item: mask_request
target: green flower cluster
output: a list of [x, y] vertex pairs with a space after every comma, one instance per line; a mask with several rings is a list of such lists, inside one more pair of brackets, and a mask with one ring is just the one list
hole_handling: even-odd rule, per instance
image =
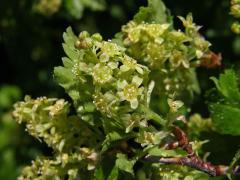
[[[185, 19], [180, 16], [186, 31], [174, 30], [172, 23], [160, 21], [158, 16], [158, 23], [144, 21], [145, 13], [161, 11], [160, 15], [165, 13], [165, 7], [162, 2], [149, 0], [149, 12], [142, 8], [137, 16], [138, 21], [134, 20], [123, 26], [122, 31], [112, 40], [104, 41], [101, 35], [97, 33], [92, 35], [85, 31], [76, 36], [69, 27], [63, 36], [64, 40], [63, 47], [67, 57], [63, 57], [63, 66], [54, 68], [54, 76], [57, 81], [65, 90], [73, 101], [76, 115], [68, 116], [70, 104], [61, 99], [49, 99], [45, 97], [33, 99], [27, 96], [24, 102], [17, 103], [13, 114], [19, 123], [26, 122], [26, 129], [33, 136], [46, 142], [54, 151], [53, 158], [43, 157], [33, 162], [31, 166], [25, 168], [20, 179], [120, 179], [124, 178], [137, 179], [172, 178], [195, 177], [208, 177], [197, 171], [192, 171], [187, 168], [178, 167], [174, 168], [175, 173], [164, 171], [165, 166], [141, 162], [141, 158], [147, 154], [168, 157], [177, 157], [187, 155], [180, 149], [169, 150], [164, 148], [165, 143], [174, 141], [171, 131], [172, 125], [176, 120], [183, 121], [186, 111], [180, 98], [186, 93], [192, 93], [197, 90], [198, 85], [194, 75], [194, 69], [207, 52], [210, 45], [198, 32], [199, 27], [194, 24], [190, 15]], [[165, 103], [168, 109], [166, 113], [161, 115], [157, 114], [161, 109], [153, 111], [151, 107], [156, 103]], [[182, 172], [187, 169], [188, 173], [177, 173], [177, 171]]]
[[46, 16], [50, 16], [56, 13], [60, 8], [62, 4], [62, 0], [37, 0], [39, 1], [35, 4], [34, 9], [36, 9], [36, 11]]
[[[59, 67], [55, 68], [55, 76], [58, 81], [65, 89], [72, 98], [78, 113], [82, 118], [82, 119], [91, 124], [96, 124], [94, 116], [100, 112], [104, 117], [113, 119], [118, 122], [120, 116], [123, 122], [126, 120], [131, 121], [131, 114], [142, 105], [147, 107], [149, 102], [149, 88], [150, 83], [148, 77], [149, 70], [147, 66], [138, 64], [136, 60], [126, 54], [124, 48], [111, 41], [103, 41], [101, 35], [97, 34], [90, 35], [86, 32], [79, 33], [79, 38], [75, 36], [69, 27], [64, 35], [65, 42], [63, 46], [68, 58], [63, 58], [64, 67]], [[133, 119], [138, 119], [139, 123], [143, 120], [142, 113], [138, 113]], [[119, 126], [122, 126], [128, 129], [131, 123], [120, 123]], [[66, 74], [68, 74], [68, 79], [62, 79]]]
[[172, 23], [168, 22], [161, 24], [153, 22], [144, 22], [138, 23], [134, 21], [131, 21], [126, 25], [122, 27], [123, 39], [123, 43], [127, 50], [128, 54], [149, 67], [151, 71], [150, 75], [154, 81], [159, 81], [163, 83], [158, 83], [157, 92], [162, 94], [164, 91], [166, 95], [173, 94], [180, 97], [187, 91], [191, 94], [199, 91], [195, 78], [195, 75], [193, 69], [200, 64], [201, 60], [209, 51], [210, 43], [203, 38], [197, 31], [201, 28], [194, 23], [193, 22], [192, 14], [189, 14], [186, 19], [179, 17], [186, 31], [175, 30]]
[[[44, 158], [34, 161], [31, 167], [26, 167], [23, 171], [23, 173], [20, 179], [32, 179], [39, 174], [42, 175], [40, 179], [47, 179], [54, 176], [60, 177], [56, 179], [61, 179], [68, 174], [70, 177], [74, 171], [75, 176], [80, 162], [85, 165], [87, 169], [91, 169], [95, 167], [98, 155], [95, 151], [95, 146], [98, 140], [98, 137], [94, 136], [92, 131], [76, 116], [67, 116], [69, 109], [69, 104], [62, 99], [49, 99], [45, 97], [38, 98], [34, 100], [27, 96], [25, 98], [25, 102], [20, 102], [15, 105], [15, 109], [13, 115], [16, 119], [18, 123], [27, 123], [26, 130], [33, 136], [37, 138], [41, 141], [42, 140], [55, 151], [55, 156], [51, 159], [46, 159]], [[63, 169], [69, 166], [67, 173]]]
[[[238, 0], [231, 0], [230, 14], [235, 18], [239, 19], [240, 17], [240, 1]], [[236, 21], [232, 24], [231, 28], [234, 33], [239, 34], [240, 34], [240, 25], [239, 21]]]
[[[29, 133], [34, 137], [43, 139], [47, 144], [48, 146], [53, 147], [54, 151], [61, 152], [67, 152], [73, 150], [75, 145], [77, 148], [83, 144], [96, 144], [96, 139], [92, 135], [93, 132], [89, 129], [88, 129], [86, 125], [79, 123], [77, 116], [67, 116], [69, 109], [69, 104], [62, 99], [57, 100], [53, 98], [49, 99], [45, 97], [38, 98], [34, 100], [27, 95], [24, 102], [20, 102], [15, 104], [15, 109], [13, 112], [13, 114], [16, 119], [18, 123], [23, 123], [27, 122], [26, 128]], [[81, 137], [85, 135], [85, 138]], [[81, 129], [83, 131], [78, 131]]]
[[213, 130], [214, 129], [213, 127], [213, 123], [211, 119], [212, 118], [202, 118], [201, 115], [197, 114], [192, 114], [194, 115], [190, 116], [188, 123], [188, 135], [192, 137], [193, 138], [197, 139], [200, 135], [202, 131], [207, 132], [209, 132]]

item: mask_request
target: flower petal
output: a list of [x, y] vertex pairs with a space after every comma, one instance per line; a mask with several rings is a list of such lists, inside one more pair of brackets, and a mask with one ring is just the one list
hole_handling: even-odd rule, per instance
[[130, 68], [129, 67], [125, 65], [121, 65], [120, 68], [121, 71], [125, 72], [129, 70]]
[[138, 101], [136, 97], [135, 99], [131, 100], [130, 103], [132, 109], [136, 109], [138, 106]]
[[117, 93], [120, 99], [120, 101], [124, 101], [125, 100], [124, 93], [121, 91]]
[[117, 83], [117, 87], [118, 89], [122, 89], [127, 85], [128, 85], [127, 81], [125, 80], [121, 81], [118, 81]]
[[117, 62], [109, 62], [108, 65], [111, 69], [116, 69], [117, 68], [119, 63]]
[[137, 85], [138, 88], [142, 83], [143, 81], [143, 79], [137, 76], [134, 76], [132, 80], [132, 83], [136, 85]]
[[99, 58], [101, 62], [105, 62], [109, 61], [109, 55], [105, 54], [107, 53], [102, 53]]
[[135, 70], [136, 68], [136, 70], [139, 74], [143, 74], [143, 69], [137, 65], [136, 66]]

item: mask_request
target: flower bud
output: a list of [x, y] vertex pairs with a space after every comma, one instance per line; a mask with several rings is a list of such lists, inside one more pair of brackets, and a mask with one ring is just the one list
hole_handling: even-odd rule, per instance
[[86, 31], [82, 31], [79, 35], [79, 39], [81, 40], [86, 38], [89, 37], [89, 33]]
[[232, 6], [231, 7], [230, 11], [232, 11], [230, 13], [236, 18], [240, 18], [240, 4], [236, 4]]
[[96, 33], [91, 36], [94, 40], [99, 41], [101, 42], [102, 40], [102, 36], [98, 33]]
[[239, 34], [240, 34], [240, 26], [239, 22], [234, 22], [231, 27], [231, 29], [234, 33]]

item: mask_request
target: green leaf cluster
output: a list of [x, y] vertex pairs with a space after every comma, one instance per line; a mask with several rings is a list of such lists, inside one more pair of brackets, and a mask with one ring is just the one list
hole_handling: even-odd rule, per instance
[[145, 22], [149, 22], [149, 23], [153, 22], [161, 24], [166, 23], [170, 17], [167, 13], [167, 10], [163, 2], [162, 1], [154, 0], [149, 0], [148, 2], [148, 6], [146, 7], [140, 7], [140, 9], [138, 13], [134, 16], [134, 20], [136, 23], [140, 23], [144, 21]]
[[240, 126], [240, 119], [239, 121], [240, 115], [240, 94], [239, 87], [238, 78], [234, 70], [225, 70], [224, 74], [220, 75], [219, 79], [217, 79], [213, 77], [212, 80], [213, 80], [215, 84], [217, 89], [217, 93], [219, 97], [218, 100], [209, 103], [209, 108], [211, 113], [211, 117], [213, 121], [213, 124], [218, 132], [223, 134], [240, 135], [240, 131], [238, 127]]

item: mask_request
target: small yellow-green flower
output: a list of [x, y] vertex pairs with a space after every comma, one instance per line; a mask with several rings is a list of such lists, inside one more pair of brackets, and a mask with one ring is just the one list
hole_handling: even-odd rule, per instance
[[132, 109], [136, 109], [137, 108], [139, 103], [138, 100], [138, 96], [142, 95], [144, 88], [139, 86], [142, 84], [143, 79], [138, 77], [139, 76], [134, 76], [131, 83], [129, 84], [126, 80], [120, 81], [119, 81], [117, 85], [119, 90], [121, 90], [118, 93], [119, 96], [121, 101], [125, 101], [123, 100], [129, 101]]
[[128, 56], [124, 56], [122, 60], [123, 65], [120, 66], [120, 70], [123, 72], [125, 72], [131, 70], [136, 70], [138, 73], [143, 74], [143, 70], [141, 65], [137, 64], [137, 61]]
[[116, 96], [112, 93], [110, 92], [106, 92], [105, 94], [99, 93], [94, 94], [93, 97], [93, 102], [97, 109], [98, 110], [102, 113], [106, 115], [110, 118], [113, 117], [114, 114], [117, 109], [116, 104], [114, 104], [118, 101], [117, 100]]
[[182, 101], [177, 101], [179, 100], [174, 101], [174, 100], [169, 98], [167, 101], [171, 112], [177, 112], [179, 108], [180, 108], [184, 105]]
[[202, 37], [195, 37], [194, 40], [194, 44], [196, 47], [196, 56], [199, 60], [201, 58], [208, 49], [211, 44]]
[[236, 18], [240, 18], [240, 4], [236, 3], [237, 4], [233, 4], [230, 9], [231, 12], [229, 13], [231, 14]]
[[112, 73], [113, 75], [112, 69], [108, 66], [104, 64], [99, 64], [101, 63], [97, 64], [93, 67], [93, 70], [92, 75], [95, 82], [102, 84], [109, 82], [112, 78]]
[[198, 30], [202, 27], [201, 26], [197, 26], [193, 21], [193, 18], [191, 13], [189, 13], [186, 18], [182, 17], [179, 16], [178, 18], [182, 21], [183, 25], [185, 28], [185, 30], [186, 34], [190, 36], [191, 37], [193, 37], [197, 35], [198, 34]]
[[168, 24], [145, 24], [147, 23], [138, 24], [132, 21], [131, 21], [125, 26], [123, 26], [122, 31], [126, 33], [127, 33], [127, 37], [124, 42], [127, 44], [130, 42], [132, 43], [136, 43], [146, 36], [143, 35], [147, 35], [148, 38], [152, 40], [153, 39], [158, 38], [156, 39], [161, 39], [160, 36], [162, 36], [167, 29], [168, 29], [170, 25]]
[[102, 54], [100, 54], [106, 56], [110, 57], [114, 57], [116, 55], [121, 55], [124, 50], [125, 49], [121, 47], [114, 43], [109, 42], [105, 41], [101, 44], [101, 48], [100, 46]]
[[193, 18], [191, 13], [189, 13], [186, 18], [179, 16], [178, 18], [182, 21], [183, 25], [185, 28], [194, 29], [196, 28], [196, 24], [193, 22]]
[[234, 33], [239, 34], [240, 34], [240, 23], [236, 21], [236, 22], [233, 23], [231, 27], [231, 29]]
[[169, 60], [170, 60], [171, 65], [175, 68], [179, 67], [181, 65], [186, 68], [189, 68], [190, 64], [189, 66], [189, 62], [184, 53], [178, 50], [173, 50], [172, 55]]
[[35, 5], [35, 9], [40, 13], [46, 16], [51, 16], [57, 12], [60, 8], [62, 4], [62, 0], [39, 0], [37, 4]]

